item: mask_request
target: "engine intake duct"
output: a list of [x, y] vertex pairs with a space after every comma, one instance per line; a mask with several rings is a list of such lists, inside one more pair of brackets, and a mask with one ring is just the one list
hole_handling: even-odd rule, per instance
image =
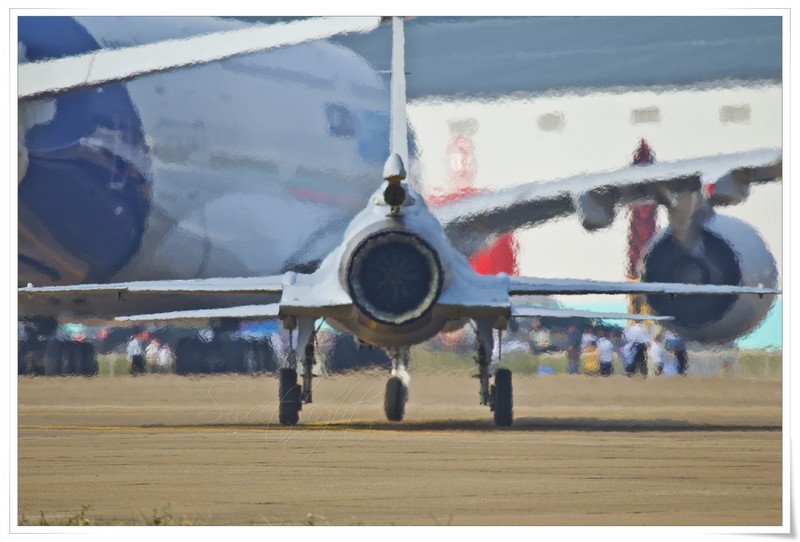
[[[777, 270], [774, 258], [758, 232], [746, 223], [728, 216], [713, 214], [689, 237], [689, 242], [685, 244], [674, 237], [670, 229], [666, 229], [652, 241], [643, 259], [641, 275], [643, 282], [677, 282], [697, 284], [777, 287]], [[765, 318], [775, 296], [741, 295], [649, 295], [646, 300], [657, 314], [673, 316], [675, 320], [669, 324], [688, 340], [719, 343], [732, 340], [749, 332]]]

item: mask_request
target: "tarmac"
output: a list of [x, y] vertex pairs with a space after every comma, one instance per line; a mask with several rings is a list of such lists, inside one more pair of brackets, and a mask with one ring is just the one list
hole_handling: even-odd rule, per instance
[[150, 375], [135, 377], [18, 378], [18, 523], [64, 525], [80, 519], [92, 525], [142, 525], [162, 522], [177, 525], [568, 525], [770, 527], [782, 526], [782, 383], [733, 377], [598, 377], [559, 375], [514, 377], [514, 425], [497, 429], [488, 408], [478, 404], [478, 382], [468, 372], [413, 374], [404, 422], [385, 422], [383, 406], [384, 373], [357, 373], [316, 378], [313, 403], [304, 406], [298, 427], [281, 427], [277, 421], [277, 379], [272, 376], [225, 375], [201, 377]]

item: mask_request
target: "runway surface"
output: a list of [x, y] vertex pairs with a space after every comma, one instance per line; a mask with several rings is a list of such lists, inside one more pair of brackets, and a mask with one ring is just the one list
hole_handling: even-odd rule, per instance
[[65, 524], [88, 505], [86, 515], [94, 525], [144, 524], [166, 515], [173, 524], [206, 525], [659, 525], [780, 526], [782, 519], [781, 382], [719, 377], [629, 379], [619, 375], [607, 379], [576, 376], [514, 377], [515, 421], [510, 429], [495, 428], [488, 408], [478, 405], [478, 382], [465, 374], [414, 374], [404, 423], [385, 422], [382, 409], [385, 375], [357, 374], [317, 378], [313, 404], [304, 406], [299, 427], [285, 428], [277, 424], [277, 379], [231, 375], [192, 378], [164, 375], [88, 379], [25, 377], [19, 378], [18, 521], [36, 525], [43, 516], [51, 524]]

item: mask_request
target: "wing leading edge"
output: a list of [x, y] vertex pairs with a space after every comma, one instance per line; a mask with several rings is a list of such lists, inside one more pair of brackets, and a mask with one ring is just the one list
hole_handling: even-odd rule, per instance
[[575, 279], [547, 279], [528, 277], [509, 277], [508, 288], [509, 295], [528, 295], [571, 294], [575, 295], [590, 294], [644, 294], [689, 295], [705, 294], [722, 295], [754, 294], [761, 295], [770, 295], [781, 294], [780, 290], [771, 288], [731, 285], [643, 282], [626, 282], [598, 281]]
[[503, 190], [483, 192], [465, 197], [434, 210], [435, 214], [444, 226], [450, 239], [462, 253], [471, 253], [481, 248], [489, 236], [504, 234], [516, 229], [536, 225], [551, 219], [577, 213], [584, 227], [591, 230], [607, 226], [613, 221], [616, 206], [637, 201], [652, 201], [672, 208], [679, 193], [700, 191], [703, 183], [713, 183], [718, 188], [709, 202], [713, 205], [736, 203], [746, 197], [751, 183], [761, 183], [775, 180], [782, 177], [782, 151], [777, 147], [746, 152], [659, 163], [646, 166], [632, 166], [613, 171], [580, 175], [547, 182], [531, 182]]
[[292, 273], [284, 275], [246, 278], [226, 278], [150, 281], [41, 287], [30, 286], [18, 289], [18, 309], [20, 317], [52, 317], [64, 320], [105, 323], [118, 317], [142, 316], [138, 320], [146, 320], [146, 315], [158, 315], [168, 312], [195, 311], [229, 309], [246, 305], [268, 305], [277, 303], [287, 281], [292, 281]]
[[[296, 275], [289, 273], [279, 276], [248, 278], [230, 278], [152, 281], [108, 284], [20, 288], [18, 295], [20, 316], [52, 316], [84, 321], [152, 322], [195, 323], [224, 318], [246, 319], [266, 319], [281, 316], [281, 297], [285, 288], [295, 283]], [[512, 302], [513, 296], [559, 294], [641, 294], [694, 295], [700, 294], [731, 295], [749, 294], [772, 295], [781, 293], [778, 289], [744, 286], [667, 283], [613, 282], [572, 279], [545, 279], [529, 277], [501, 277], [492, 281], [503, 292], [499, 292], [507, 301], [505, 305], [508, 317], [527, 317], [540, 316], [618, 319], [670, 320], [666, 317], [519, 305]], [[313, 306], [316, 317], [335, 316], [326, 305]], [[343, 307], [339, 304], [335, 309], [340, 314]], [[476, 308], [468, 307], [467, 312]]]
[[110, 83], [126, 81], [147, 74], [189, 66], [203, 64], [243, 54], [330, 37], [338, 34], [354, 32], [369, 32], [378, 26], [381, 17], [328, 17], [309, 19], [270, 25], [255, 25], [242, 29], [201, 35], [190, 38], [169, 40], [155, 43], [117, 49], [105, 49], [86, 54], [39, 62], [23, 64], [18, 67], [18, 96], [20, 100], [46, 96], [72, 89], [92, 87]]

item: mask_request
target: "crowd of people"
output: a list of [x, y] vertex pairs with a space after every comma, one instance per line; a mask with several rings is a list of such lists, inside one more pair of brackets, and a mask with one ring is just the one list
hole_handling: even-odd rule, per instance
[[[656, 376], [664, 373], [669, 352], [674, 356], [674, 365], [669, 369], [676, 374], [686, 375], [688, 367], [688, 359], [685, 342], [679, 335], [667, 329], [656, 326], [649, 328], [639, 321], [631, 321], [621, 332], [617, 329], [598, 326], [579, 327], [573, 324], [569, 326], [559, 342], [540, 322], [534, 321], [529, 336], [529, 351], [538, 354], [565, 350], [567, 358], [567, 373], [572, 374], [584, 374], [608, 376], [614, 373], [615, 359], [619, 360], [623, 372], [629, 376], [636, 374]], [[126, 355], [130, 368], [130, 373], [135, 376], [148, 373], [167, 374], [175, 371], [175, 356], [170, 346], [145, 332], [140, 332], [131, 336], [126, 348]]]
[[[675, 373], [685, 375], [688, 369], [688, 357], [684, 340], [673, 331], [655, 326], [649, 330], [641, 321], [631, 321], [619, 336], [612, 336], [600, 327], [594, 328], [590, 327], [580, 330], [574, 325], [569, 326], [567, 333], [567, 370], [569, 374], [587, 373], [608, 376], [613, 373], [614, 359], [618, 357], [625, 373], [629, 376], [636, 374], [656, 376], [664, 373], [667, 354], [671, 352], [675, 359]], [[581, 359], [585, 362], [581, 369]]]
[[161, 344], [157, 338], [150, 338], [149, 334], [145, 332], [133, 335], [127, 345], [126, 352], [126, 356], [131, 368], [131, 374], [135, 376], [147, 373], [153, 373], [166, 374], [174, 371], [174, 354], [168, 344]]

